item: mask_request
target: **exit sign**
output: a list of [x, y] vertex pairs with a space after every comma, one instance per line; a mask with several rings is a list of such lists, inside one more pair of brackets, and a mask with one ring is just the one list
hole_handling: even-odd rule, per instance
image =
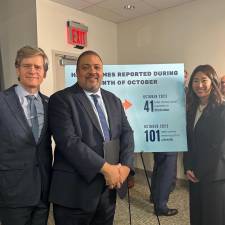
[[76, 48], [82, 49], [87, 46], [87, 35], [88, 27], [80, 23], [72, 21], [67, 21], [67, 42], [72, 45]]

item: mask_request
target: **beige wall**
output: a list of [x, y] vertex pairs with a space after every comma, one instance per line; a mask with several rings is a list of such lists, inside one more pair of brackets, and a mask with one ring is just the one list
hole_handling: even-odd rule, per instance
[[53, 49], [55, 51], [66, 52], [72, 54], [78, 55], [84, 50], [79, 50], [74, 48], [66, 42], [66, 21], [71, 20], [85, 24], [88, 28], [88, 48], [97, 51], [101, 55], [103, 60], [105, 64], [117, 64], [117, 28], [116, 24], [106, 21], [90, 15], [88, 15], [77, 10], [72, 9], [50, 1], [48, 0], [37, 0], [37, 13], [38, 45], [43, 48], [46, 52], [50, 60], [50, 65], [48, 74], [46, 79], [41, 88], [44, 93], [48, 95], [52, 94], [54, 91], [54, 86], [52, 62], [53, 62], [52, 53]]
[[[159, 13], [138, 18], [118, 25], [118, 62], [121, 64], [166, 63], [185, 63], [185, 67], [190, 73], [198, 65], [207, 63], [213, 65], [216, 69], [219, 75], [225, 74], [225, 2], [224, 0], [198, 0], [178, 7], [165, 10]], [[179, 154], [178, 165], [178, 177], [184, 177], [182, 163], [182, 154]], [[146, 152], [145, 157], [147, 168], [152, 168], [152, 154]], [[142, 164], [139, 157], [137, 157], [136, 165], [142, 169]]]
[[225, 0], [197, 0], [179, 7], [167, 9], [156, 14], [146, 16], [118, 25], [118, 57], [119, 63], [165, 63], [184, 62], [187, 70], [191, 72], [196, 65], [208, 63], [213, 65], [217, 70], [219, 74], [225, 74], [225, 31], [224, 27], [225, 21]]

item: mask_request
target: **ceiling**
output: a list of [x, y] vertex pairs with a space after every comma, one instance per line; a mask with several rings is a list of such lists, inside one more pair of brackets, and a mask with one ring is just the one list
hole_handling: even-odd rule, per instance
[[[123, 22], [145, 15], [155, 13], [159, 11], [164, 10], [168, 8], [175, 7], [184, 4], [189, 3], [197, 0], [50, 0], [61, 4], [81, 11], [90, 14], [104, 19], [115, 23], [119, 23]], [[124, 8], [124, 6], [130, 4], [136, 8], [129, 10]]]

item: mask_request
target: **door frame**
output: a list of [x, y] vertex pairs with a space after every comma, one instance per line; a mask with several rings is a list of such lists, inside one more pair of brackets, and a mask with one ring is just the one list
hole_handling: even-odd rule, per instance
[[[65, 52], [60, 51], [56, 50], [52, 50], [52, 55], [53, 63], [52, 61], [53, 79], [53, 86], [54, 92], [61, 90], [65, 88], [65, 65], [71, 65], [76, 64], [77, 59], [80, 54]], [[63, 60], [64, 58], [64, 63], [66, 64], [62, 64], [61, 65], [60, 60]], [[69, 63], [70, 61], [71, 59], [71, 64]]]

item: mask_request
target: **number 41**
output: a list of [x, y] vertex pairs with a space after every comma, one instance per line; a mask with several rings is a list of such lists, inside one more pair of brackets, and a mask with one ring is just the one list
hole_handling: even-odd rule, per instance
[[148, 113], [149, 111], [153, 112], [153, 108], [154, 110], [153, 105], [153, 100], [149, 101], [147, 100], [145, 101], [144, 110], [146, 110]]

